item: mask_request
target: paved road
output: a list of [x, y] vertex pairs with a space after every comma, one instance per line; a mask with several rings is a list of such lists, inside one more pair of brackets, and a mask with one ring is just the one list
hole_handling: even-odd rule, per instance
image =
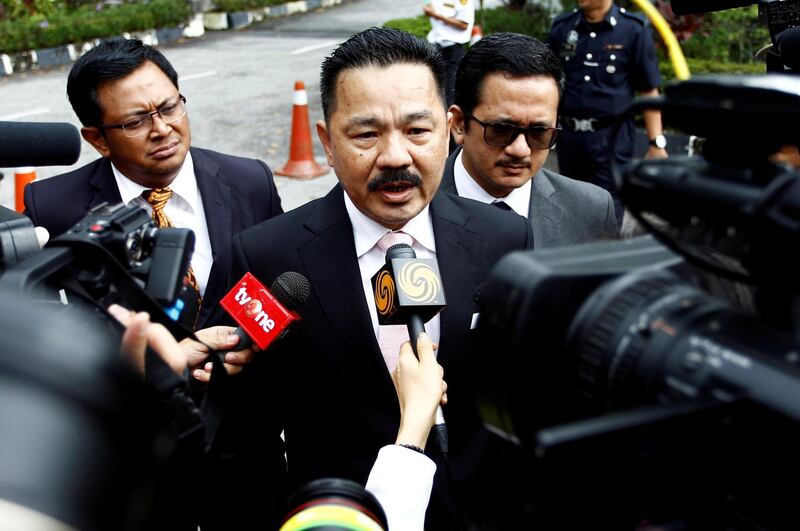
[[[393, 18], [414, 16], [421, 11], [422, 0], [354, 0], [344, 5], [263, 23], [240, 31], [208, 32], [203, 37], [161, 48], [179, 72], [181, 91], [187, 97], [194, 145], [234, 154], [263, 159], [274, 169], [286, 162], [291, 126], [292, 92], [295, 80], [304, 80], [309, 93], [309, 112], [312, 125], [321, 118], [318, 80], [320, 63], [336, 44], [353, 33]], [[0, 78], [0, 120], [65, 121], [79, 125], [69, 105], [65, 92], [68, 67], [61, 69]], [[286, 209], [293, 208], [327, 192], [336, 181], [333, 172], [308, 182], [279, 177], [275, 181]], [[6, 178], [0, 185], [0, 204], [13, 206], [13, 170], [4, 170]], [[95, 159], [98, 155], [84, 142], [78, 166]], [[66, 167], [38, 168], [39, 179], [66, 172]], [[318, 161], [325, 162], [322, 150], [312, 130]]]

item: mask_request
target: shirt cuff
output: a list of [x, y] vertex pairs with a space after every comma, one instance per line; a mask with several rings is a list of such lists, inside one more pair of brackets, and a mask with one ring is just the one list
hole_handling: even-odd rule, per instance
[[380, 450], [371, 471], [365, 488], [376, 497], [385, 511], [390, 529], [415, 530], [423, 530], [426, 509], [429, 501], [436, 467], [435, 463], [423, 454], [397, 445], [387, 445]]

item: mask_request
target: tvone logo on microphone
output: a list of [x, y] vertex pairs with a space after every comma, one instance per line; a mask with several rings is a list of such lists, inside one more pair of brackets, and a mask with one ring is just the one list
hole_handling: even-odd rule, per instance
[[275, 325], [275, 321], [263, 310], [263, 306], [261, 301], [248, 295], [247, 290], [245, 286], [241, 286], [234, 298], [240, 306], [244, 306], [244, 312], [247, 317], [254, 319], [259, 326], [266, 332], [271, 332]]

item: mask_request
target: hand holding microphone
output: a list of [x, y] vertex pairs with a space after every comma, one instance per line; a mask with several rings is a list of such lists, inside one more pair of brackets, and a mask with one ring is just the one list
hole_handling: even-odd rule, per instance
[[[274, 281], [269, 290], [251, 274], [247, 273], [219, 302], [229, 315], [239, 324], [239, 328], [219, 326], [197, 331], [196, 335], [203, 343], [184, 340], [184, 348], [189, 351], [191, 359], [201, 361], [206, 359], [211, 352], [208, 347], [218, 351], [227, 351], [224, 359], [226, 371], [229, 375], [238, 373], [252, 360], [256, 351], [265, 350], [270, 344], [284, 335], [292, 323], [301, 318], [294, 310], [304, 304], [310, 295], [310, 284], [304, 275], [294, 272], [284, 272]], [[211, 363], [206, 363], [205, 367], [196, 369], [192, 374], [196, 379], [206, 382], [210, 380]]]
[[[386, 250], [386, 264], [372, 277], [372, 284], [380, 325], [406, 324], [408, 330], [411, 346], [418, 359], [417, 340], [424, 331], [424, 324], [445, 308], [446, 301], [437, 262], [433, 259], [418, 259], [413, 249], [408, 244], [397, 244]], [[448, 436], [441, 405], [436, 409], [436, 420], [433, 430], [439, 449], [445, 456], [448, 452]]]
[[422, 333], [417, 340], [418, 359], [416, 358], [409, 342], [402, 344], [396, 368], [392, 375], [398, 397], [401, 414], [400, 425], [395, 444], [416, 446], [424, 450], [429, 433], [436, 422], [436, 412], [440, 405], [445, 405], [447, 401], [446, 384], [443, 378], [443, 369], [437, 362], [434, 352], [435, 348], [427, 334]]

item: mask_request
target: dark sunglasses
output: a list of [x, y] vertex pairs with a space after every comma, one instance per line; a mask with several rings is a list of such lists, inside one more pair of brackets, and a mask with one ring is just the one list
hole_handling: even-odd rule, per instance
[[486, 144], [498, 147], [505, 147], [513, 143], [520, 134], [524, 135], [528, 144], [531, 149], [542, 150], [550, 149], [555, 145], [558, 133], [562, 128], [554, 127], [539, 126], [521, 127], [506, 123], [490, 122], [485, 122], [471, 115], [467, 115], [467, 119], [473, 120], [483, 127], [484, 131], [484, 140]]

